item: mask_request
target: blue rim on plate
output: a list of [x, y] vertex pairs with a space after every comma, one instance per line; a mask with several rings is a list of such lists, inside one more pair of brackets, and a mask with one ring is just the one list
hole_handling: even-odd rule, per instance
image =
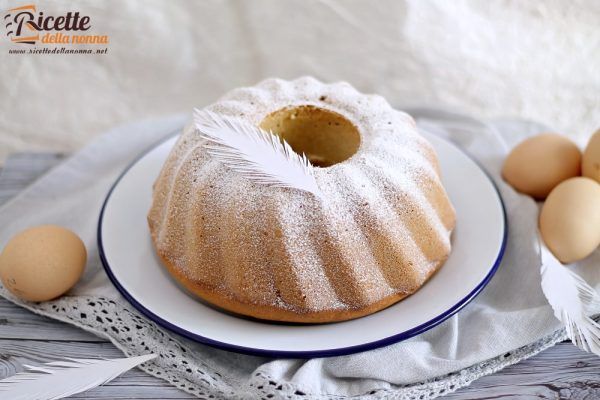
[[271, 357], [290, 358], [307, 358], [340, 356], [362, 352], [390, 345], [410, 338], [426, 331], [440, 324], [463, 308], [475, 298], [489, 282], [498, 269], [505, 252], [508, 234], [508, 224], [506, 211], [504, 203], [496, 184], [489, 174], [476, 159], [459, 147], [446, 139], [442, 139], [459, 150], [475, 163], [483, 172], [493, 186], [501, 206], [503, 217], [503, 226], [504, 230], [499, 254], [490, 270], [481, 282], [465, 297], [440, 315], [416, 327], [382, 339], [358, 345], [324, 350], [306, 351], [283, 351], [262, 349], [240, 346], [215, 340], [190, 332], [175, 325], [156, 315], [139, 302], [122, 286], [113, 273], [105, 255], [102, 238], [102, 227], [104, 212], [112, 193], [126, 173], [148, 153], [180, 132], [178, 130], [155, 143], [132, 161], [119, 176], [111, 187], [104, 201], [100, 212], [97, 230], [97, 242], [100, 259], [109, 278], [118, 291], [140, 312], [155, 323], [169, 330], [192, 340], [220, 349], [244, 354]]

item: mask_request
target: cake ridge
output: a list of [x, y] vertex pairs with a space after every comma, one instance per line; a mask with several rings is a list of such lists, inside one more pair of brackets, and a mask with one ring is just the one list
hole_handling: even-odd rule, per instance
[[[368, 232], [382, 233], [378, 235], [366, 235], [371, 252], [376, 259], [383, 259], [377, 264], [382, 268], [385, 279], [392, 288], [398, 290], [410, 290], [399, 283], [406, 282], [406, 277], [398, 274], [395, 270], [388, 265], [382, 265], [385, 260], [395, 256], [400, 259], [397, 266], [406, 263], [413, 263], [417, 265], [427, 262], [425, 255], [415, 243], [411, 233], [398, 217], [391, 203], [377, 192], [379, 191], [365, 172], [353, 165], [346, 165], [344, 177], [352, 187], [361, 189], [355, 191], [356, 201], [362, 203], [362, 207], [353, 212], [357, 215], [362, 215], [361, 220], [366, 221], [360, 224]], [[379, 246], [374, 250], [375, 240], [389, 242], [393, 251], [386, 252]]]
[[[349, 271], [355, 279], [355, 283], [360, 285], [365, 293], [360, 293], [369, 301], [375, 301], [389, 293], [391, 289], [382, 273], [377, 267], [377, 262], [369, 246], [369, 242], [355, 217], [355, 211], [356, 203], [349, 201], [348, 193], [356, 188], [350, 186], [342, 179], [331, 179], [328, 185], [329, 191], [326, 196], [331, 203], [331, 207], [326, 207], [330, 217], [335, 214], [339, 224], [333, 223], [327, 225], [330, 229], [331, 234], [338, 242], [346, 266], [354, 266]], [[368, 291], [368, 285], [377, 285], [377, 290]], [[343, 176], [343, 170], [338, 175]], [[341, 164], [340, 169], [345, 168]]]
[[[304, 303], [309, 309], [316, 310], [329, 307], [334, 308], [340, 306], [336, 298], [336, 294], [324, 270], [323, 265], [315, 250], [315, 244], [309, 233], [309, 228], [303, 220], [306, 216], [307, 210], [303, 205], [298, 196], [291, 196], [290, 200], [283, 204], [277, 215], [282, 219], [283, 242], [290, 258], [291, 268], [298, 279], [298, 287], [303, 296], [305, 296]], [[311, 290], [316, 285], [317, 289]], [[303, 241], [298, 238], [305, 238]]]
[[[170, 188], [167, 193], [165, 200], [165, 210], [168, 210], [170, 207], [175, 188], [174, 181], [177, 177], [186, 163], [194, 152], [199, 150], [201, 144], [197, 143], [195, 145], [191, 145], [184, 153], [183, 156], [174, 157], [177, 161], [174, 169], [169, 176], [169, 183], [168, 185]], [[161, 224], [164, 225], [168, 216], [168, 213], [164, 213], [162, 219]], [[158, 240], [162, 240], [163, 238], [161, 235], [165, 232], [160, 229]], [[178, 140], [185, 140], [186, 138], [185, 134]], [[176, 150], [178, 148], [177, 143], [175, 147]]]
[[[442, 246], [442, 252], [449, 252], [450, 247], [449, 234], [438, 213], [435, 211], [433, 206], [414, 182], [414, 178], [409, 178], [404, 171], [397, 169], [389, 169], [380, 176], [391, 178], [392, 182], [402, 189], [397, 195], [401, 197], [404, 201], [397, 202], [406, 206], [400, 209], [396, 208], [396, 212], [402, 211], [407, 212], [406, 204], [411, 205], [411, 214], [418, 214], [418, 218], [405, 218], [404, 220], [409, 223], [407, 228], [412, 234], [413, 239], [427, 258], [433, 257], [437, 250]], [[419, 233], [423, 230], [433, 230], [434, 234], [430, 235], [420, 234], [414, 234]], [[432, 259], [438, 259], [438, 256]]]

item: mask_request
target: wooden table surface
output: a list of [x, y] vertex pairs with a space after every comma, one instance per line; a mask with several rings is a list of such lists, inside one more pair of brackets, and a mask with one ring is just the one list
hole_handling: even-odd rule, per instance
[[[600, 358], [577, 349], [569, 343], [562, 343], [535, 356], [492, 375], [481, 378], [468, 386], [442, 398], [451, 400], [485, 399], [600, 399]], [[67, 324], [33, 314], [0, 298], [0, 379], [11, 375], [23, 369], [22, 365], [41, 363], [62, 358], [66, 356], [83, 358], [94, 357], [114, 358], [123, 356], [110, 342]], [[103, 386], [72, 397], [74, 399], [189, 399], [193, 397], [169, 385], [165, 382], [135, 369]], [[51, 154], [27, 154], [15, 154], [9, 158], [0, 174], [0, 204], [7, 200], [36, 178], [40, 173], [61, 160], [62, 156]]]

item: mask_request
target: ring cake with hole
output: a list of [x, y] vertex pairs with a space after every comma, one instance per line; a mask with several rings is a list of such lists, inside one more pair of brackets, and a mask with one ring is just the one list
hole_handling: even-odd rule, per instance
[[276, 135], [297, 153], [306, 155], [321, 195], [288, 187], [265, 185], [250, 179], [212, 155], [206, 139], [193, 123], [186, 127], [168, 157], [154, 185], [152, 205], [148, 217], [153, 244], [166, 269], [181, 285], [207, 302], [231, 312], [261, 319], [305, 323], [331, 322], [361, 317], [385, 308], [415, 292], [443, 265], [451, 250], [451, 234], [455, 224], [455, 213], [441, 182], [437, 156], [431, 145], [418, 133], [413, 119], [405, 113], [394, 110], [381, 96], [361, 94], [347, 83], [325, 84], [311, 77], [291, 81], [269, 79], [253, 87], [235, 89], [207, 108], [208, 112], [242, 121]]

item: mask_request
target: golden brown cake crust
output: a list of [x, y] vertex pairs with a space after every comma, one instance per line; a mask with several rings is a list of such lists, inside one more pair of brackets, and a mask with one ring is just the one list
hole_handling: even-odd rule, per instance
[[[165, 267], [174, 279], [187, 290], [212, 305], [230, 312], [254, 318], [273, 321], [300, 323], [324, 323], [345, 321], [362, 317], [382, 310], [415, 293], [420, 287], [411, 293], [399, 293], [384, 298], [363, 308], [353, 309], [328, 310], [301, 312], [283, 309], [275, 306], [250, 304], [236, 300], [213, 288], [208, 288], [200, 282], [190, 280], [168, 261], [159, 251], [155, 249]], [[430, 279], [446, 261], [445, 259], [440, 261], [427, 277], [426, 281]]]

